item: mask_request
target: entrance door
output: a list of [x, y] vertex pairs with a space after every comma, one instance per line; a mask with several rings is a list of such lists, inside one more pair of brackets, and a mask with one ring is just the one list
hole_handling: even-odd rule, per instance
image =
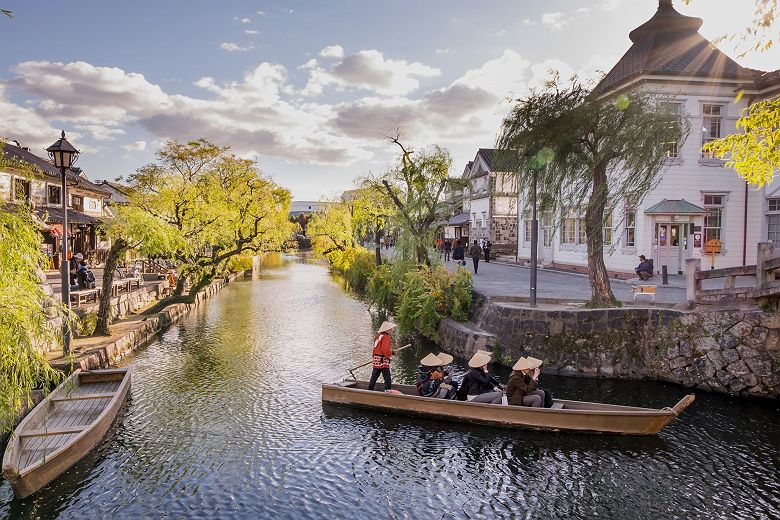
[[546, 264], [552, 263], [554, 260], [552, 243], [554, 231], [552, 228], [552, 217], [548, 214], [544, 214], [540, 223], [541, 225], [539, 231], [539, 257], [542, 262]]
[[658, 249], [658, 258], [654, 259], [654, 265], [656, 270], [660, 272], [665, 264], [669, 273], [683, 274], [682, 262], [685, 257], [685, 250], [687, 250], [687, 242], [688, 224], [662, 223], [657, 223], [655, 236]]

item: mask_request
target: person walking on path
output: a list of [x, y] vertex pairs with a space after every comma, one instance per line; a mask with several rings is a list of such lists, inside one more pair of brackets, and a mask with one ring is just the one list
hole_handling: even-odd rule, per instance
[[478, 244], [476, 239], [473, 244], [469, 250], [473, 262], [474, 274], [478, 274], [478, 266], [480, 258], [482, 254], [482, 249]]
[[465, 254], [464, 247], [458, 239], [453, 250], [452, 255], [452, 259], [457, 262], [459, 266], [464, 264]]
[[368, 390], [374, 390], [375, 386], [380, 374], [384, 377], [384, 390], [387, 391], [391, 390], [391, 378], [390, 367], [391, 357], [394, 352], [391, 347], [391, 343], [390, 332], [396, 328], [395, 324], [386, 321], [380, 326], [374, 339], [373, 356], [372, 362], [373, 366], [372, 373], [369, 381]]
[[490, 263], [490, 251], [492, 247], [492, 244], [490, 240], [487, 240], [483, 248], [486, 263]]
[[449, 240], [445, 240], [443, 245], [444, 259], [445, 263], [450, 261], [450, 254], [452, 249], [452, 245], [450, 241]]

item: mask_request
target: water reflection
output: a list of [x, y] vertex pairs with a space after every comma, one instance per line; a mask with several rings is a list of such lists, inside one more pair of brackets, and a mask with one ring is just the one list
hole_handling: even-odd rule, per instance
[[[780, 509], [778, 406], [699, 393], [697, 402], [659, 436], [647, 438], [524, 432], [321, 406], [320, 383], [343, 378], [346, 369], [369, 360], [374, 327], [365, 304], [345, 295], [323, 267], [306, 259], [280, 258], [256, 280], [239, 281], [128, 361], [134, 370], [132, 396], [120, 421], [100, 448], [39, 494], [25, 501], [14, 501], [7, 483], [0, 484], [0, 517], [26, 518], [73, 517], [142, 517], [363, 518], [368, 515], [395, 518], [580, 517], [637, 518], [681, 517], [776, 518]], [[544, 377], [544, 384], [562, 397], [660, 407], [673, 404], [686, 390], [666, 384]], [[413, 383], [418, 360], [434, 345], [399, 353], [393, 367], [395, 381]], [[455, 369], [466, 369], [461, 359]]]

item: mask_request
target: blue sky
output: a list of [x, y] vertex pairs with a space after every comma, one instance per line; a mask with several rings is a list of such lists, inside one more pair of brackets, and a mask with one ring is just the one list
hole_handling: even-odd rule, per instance
[[[0, 19], [0, 135], [39, 150], [54, 141], [62, 127], [83, 153], [79, 163], [93, 179], [113, 179], [153, 160], [155, 151], [165, 139], [207, 137], [245, 156], [256, 158], [262, 170], [293, 191], [295, 199], [318, 199], [350, 188], [355, 178], [387, 169], [395, 151], [383, 138], [399, 125], [408, 142], [418, 147], [435, 143], [449, 147], [454, 159], [453, 173], [458, 175], [480, 147], [491, 147], [501, 119], [509, 109], [508, 94], [521, 95], [544, 79], [551, 68], [592, 78], [598, 70], [608, 70], [629, 47], [628, 32], [654, 14], [657, 0], [373, 1], [368, 0], [265, 2], [157, 0], [120, 4], [104, 1], [0, 1], [0, 6], [14, 11], [16, 20]], [[690, 6], [676, 5], [679, 11], [704, 18], [703, 34], [708, 38], [740, 30], [751, 21], [752, 0], [693, 0]], [[780, 49], [739, 60], [744, 65], [767, 70], [780, 66]]]

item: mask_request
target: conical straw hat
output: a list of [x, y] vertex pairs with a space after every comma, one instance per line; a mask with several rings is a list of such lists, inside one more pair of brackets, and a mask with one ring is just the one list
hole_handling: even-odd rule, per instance
[[478, 368], [487, 365], [491, 360], [491, 356], [484, 351], [478, 350], [471, 358], [468, 363], [469, 367], [474, 368]]
[[513, 370], [525, 370], [534, 369], [542, 365], [542, 361], [536, 358], [530, 357], [520, 357], [513, 367]]
[[442, 363], [442, 366], [447, 365], [453, 362], [454, 358], [454, 357], [448, 354], [441, 352], [438, 355], [438, 356]]
[[421, 366], [432, 367], [437, 367], [443, 365], [442, 361], [439, 356], [432, 353], [431, 352], [420, 361]]
[[380, 333], [388, 331], [396, 328], [396, 325], [390, 322], [386, 321], [384, 321], [380, 327], [377, 332]]

